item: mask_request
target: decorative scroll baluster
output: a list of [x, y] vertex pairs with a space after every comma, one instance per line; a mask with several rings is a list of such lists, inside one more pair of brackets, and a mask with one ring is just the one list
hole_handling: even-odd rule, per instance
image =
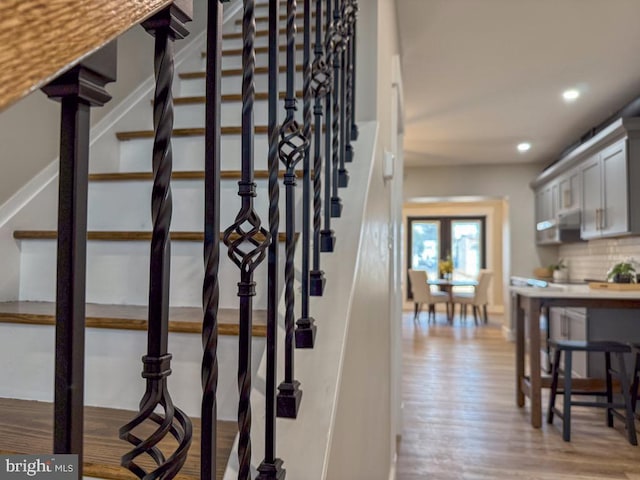
[[350, 139], [354, 141], [358, 140], [359, 131], [355, 119], [356, 106], [355, 102], [356, 84], [356, 56], [357, 50], [356, 46], [357, 38], [357, 24], [358, 0], [352, 0], [353, 16], [351, 39], [351, 50], [352, 50], [350, 66], [351, 76], [351, 104], [350, 108], [351, 112], [351, 124]]
[[[277, 372], [278, 289], [278, 241], [273, 241], [269, 243], [268, 256], [268, 290], [266, 356], [265, 421], [265, 457], [258, 468], [259, 474], [256, 480], [283, 480], [286, 475], [282, 460], [276, 457], [276, 394]], [[279, 106], [279, 4], [280, 0], [269, 0], [269, 81], [268, 133], [269, 203], [269, 226], [271, 239], [277, 239], [279, 230], [279, 158], [278, 154], [279, 134], [278, 118]]]
[[218, 274], [220, 246], [220, 185], [221, 171], [220, 144], [221, 120], [220, 116], [221, 102], [221, 86], [222, 2], [229, 0], [209, 0], [207, 14], [206, 102], [205, 123], [204, 233], [203, 327], [202, 332], [203, 356], [201, 371], [201, 378], [203, 393], [201, 413], [201, 480], [214, 480], [216, 476], [217, 393], [218, 379], [218, 361], [217, 356], [218, 334], [219, 280]]
[[296, 106], [294, 74], [295, 70], [295, 32], [296, 0], [287, 0], [287, 72], [286, 76], [287, 90], [285, 100], [286, 116], [280, 131], [279, 157], [285, 167], [284, 181], [286, 194], [285, 300], [286, 305], [285, 318], [285, 380], [279, 385], [277, 412], [279, 417], [296, 418], [302, 392], [299, 388], [299, 382], [294, 379], [294, 270], [295, 236], [295, 190], [296, 182], [295, 167], [303, 158], [308, 147], [308, 142], [295, 118]]
[[84, 361], [86, 254], [88, 175], [90, 123], [90, 106], [103, 106], [111, 97], [104, 88], [105, 84], [116, 80], [116, 43], [112, 42], [43, 88], [44, 93], [51, 98], [61, 102], [60, 158], [57, 248], [56, 331], [55, 382], [54, 453], [78, 455], [81, 476], [83, 452]]
[[[332, 188], [332, 162], [328, 161], [331, 157], [332, 147], [332, 140], [330, 127], [332, 118], [332, 98], [330, 94], [331, 82], [331, 77], [328, 76], [325, 97], [325, 165], [324, 180], [325, 184], [324, 207], [324, 217], [323, 228], [320, 233], [320, 248], [321, 252], [334, 252], [336, 238], [331, 228], [332, 206], [331, 202]], [[332, 0], [326, 0], [326, 39], [324, 47], [326, 57], [325, 61], [329, 72], [333, 62], [333, 31], [334, 27], [332, 19]]]
[[344, 157], [342, 153], [340, 138], [341, 102], [340, 94], [341, 81], [342, 55], [344, 48], [344, 44], [343, 25], [339, 0], [335, 0], [333, 11], [333, 95], [332, 132], [332, 182], [331, 217], [340, 217], [342, 212], [343, 205], [341, 199], [338, 194], [338, 189], [340, 185], [340, 169], [344, 170], [343, 166], [344, 162]]
[[241, 198], [241, 206], [234, 223], [224, 232], [223, 241], [228, 247], [228, 255], [240, 270], [240, 281], [238, 285], [238, 295], [240, 299], [240, 312], [238, 378], [239, 399], [238, 412], [238, 422], [239, 432], [238, 451], [239, 463], [238, 480], [250, 480], [251, 448], [251, 407], [250, 403], [251, 383], [251, 344], [253, 296], [255, 296], [255, 284], [253, 274], [258, 265], [264, 260], [270, 240], [270, 233], [261, 226], [261, 220], [255, 211], [253, 199], [256, 195], [256, 185], [254, 181], [254, 118], [255, 86], [255, 0], [244, 0], [243, 25], [242, 34], [243, 40], [242, 121], [241, 134], [242, 140], [241, 163], [241, 180], [239, 184], [238, 194]]
[[345, 162], [353, 162], [353, 147], [351, 143], [352, 138], [353, 113], [352, 109], [353, 99], [353, 69], [354, 35], [353, 37], [356, 15], [356, 3], [352, 0], [346, 0], [345, 7], [344, 17], [346, 25], [347, 45], [345, 53], [345, 62], [344, 67], [346, 78], [346, 87], [344, 108], [345, 112], [345, 127], [344, 129], [346, 137], [345, 156]]
[[296, 323], [295, 339], [297, 348], [313, 348], [316, 334], [316, 328], [313, 318], [309, 316], [309, 290], [310, 236], [310, 196], [311, 192], [310, 161], [311, 115], [311, 64], [310, 60], [311, 52], [311, 0], [304, 0], [304, 34], [303, 57], [303, 138], [308, 139], [304, 153], [303, 166], [303, 190], [302, 243], [301, 290], [301, 317]]
[[330, 67], [324, 60], [324, 54], [322, 28], [322, 0], [316, 0], [316, 33], [314, 49], [315, 58], [312, 67], [311, 90], [315, 100], [313, 113], [315, 120], [314, 143], [314, 164], [313, 187], [314, 191], [313, 204], [313, 265], [310, 274], [310, 295], [319, 297], [323, 294], [325, 282], [324, 273], [321, 269], [320, 264], [321, 210], [322, 206], [321, 187], [321, 173], [323, 162], [321, 150], [322, 132], [322, 119], [323, 115], [322, 100], [328, 93], [331, 84]]
[[[340, 53], [340, 72], [339, 81], [340, 87], [338, 96], [339, 98], [339, 110], [340, 114], [339, 127], [339, 162], [340, 166], [338, 172], [338, 186], [341, 188], [347, 188], [349, 181], [349, 175], [345, 166], [346, 158], [347, 129], [346, 125], [346, 72], [347, 68], [346, 57], [346, 53], [348, 46], [348, 29], [347, 8], [347, 0], [342, 0], [339, 10], [340, 14], [342, 39]], [[336, 0], [336, 11], [338, 8], [338, 0]]]
[[[172, 155], [171, 140], [173, 124], [173, 102], [171, 90], [174, 72], [172, 42], [177, 38], [183, 38], [189, 33], [183, 24], [191, 19], [192, 9], [191, 0], [173, 2], [173, 4], [143, 23], [144, 28], [155, 37], [155, 66], [156, 88], [154, 98], [154, 125], [152, 210], [153, 228], [150, 257], [150, 275], [147, 355], [143, 357], [143, 376], [146, 380], [146, 391], [140, 403], [140, 412], [134, 419], [120, 429], [120, 438], [132, 444], [134, 448], [122, 456], [121, 463], [141, 479], [171, 479], [178, 473], [186, 459], [192, 436], [192, 426], [190, 420], [181, 410], [174, 406], [167, 388], [167, 378], [171, 371], [170, 366], [171, 354], [167, 352], [170, 266], [170, 229], [172, 206], [170, 183], [172, 166]], [[178, 445], [173, 453], [166, 459], [158, 444], [170, 434]], [[157, 425], [157, 429], [145, 439], [140, 438], [133, 431], [147, 420]], [[158, 467], [149, 472], [135, 460], [142, 455], [148, 455]], [[160, 406], [164, 413], [157, 411]]]

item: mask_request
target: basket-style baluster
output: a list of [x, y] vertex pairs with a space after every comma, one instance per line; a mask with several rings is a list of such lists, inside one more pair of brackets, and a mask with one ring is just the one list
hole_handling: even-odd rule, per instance
[[228, 247], [228, 255], [240, 270], [240, 281], [238, 285], [238, 295], [240, 299], [240, 311], [238, 377], [239, 400], [238, 411], [238, 426], [239, 430], [238, 451], [239, 465], [238, 480], [250, 480], [251, 452], [251, 407], [250, 403], [251, 385], [251, 345], [253, 297], [255, 293], [254, 271], [265, 258], [270, 239], [270, 233], [261, 226], [261, 220], [254, 209], [254, 198], [256, 194], [256, 185], [254, 181], [254, 114], [255, 92], [255, 0], [244, 0], [243, 24], [242, 31], [243, 43], [242, 118], [241, 135], [242, 139], [241, 160], [241, 179], [238, 183], [238, 194], [241, 199], [241, 206], [234, 223], [224, 231], [223, 241]]
[[[302, 243], [301, 288], [301, 317], [296, 321], [295, 339], [297, 348], [313, 348], [315, 340], [316, 330], [315, 321], [309, 314], [310, 230], [311, 183], [310, 172], [310, 142], [307, 141], [303, 162]], [[311, 64], [310, 60], [311, 52], [311, 0], [304, 0], [304, 25], [303, 80], [303, 135], [305, 139], [311, 140]]]
[[[172, 41], [177, 38], [183, 38], [189, 33], [183, 24], [191, 19], [192, 7], [191, 1], [176, 1], [170, 6], [143, 23], [144, 28], [155, 37], [155, 67], [156, 87], [154, 97], [154, 125], [152, 211], [153, 230], [151, 239], [147, 354], [143, 358], [143, 376], [146, 380], [146, 391], [140, 403], [140, 412], [134, 419], [120, 429], [120, 437], [133, 445], [133, 449], [122, 456], [121, 463], [138, 477], [148, 479], [169, 479], [174, 477], [185, 462], [192, 437], [192, 426], [189, 418], [173, 404], [167, 388], [167, 378], [171, 371], [170, 366], [171, 354], [167, 352], [170, 266], [170, 229], [172, 206], [170, 182], [172, 170], [172, 155], [171, 140], [173, 124], [173, 102], [171, 89], [174, 74]], [[168, 435], [172, 436], [177, 445], [172, 454], [166, 457], [159, 445]], [[156, 430], [145, 438], [139, 438], [135, 428], [145, 423], [156, 423]], [[149, 472], [136, 460], [143, 456], [149, 456], [158, 466]]]
[[[271, 241], [268, 250], [268, 281], [266, 359], [265, 412], [265, 456], [258, 468], [259, 474], [256, 480], [283, 480], [286, 475], [282, 460], [276, 457], [276, 412], [277, 359], [278, 299], [278, 241]], [[269, 0], [269, 80], [268, 132], [269, 206], [269, 227], [271, 239], [277, 239], [279, 231], [279, 157], [278, 153], [279, 135], [278, 115], [279, 109], [279, 23], [279, 0]]]
[[78, 455], [78, 475], [82, 476], [83, 441], [85, 302], [88, 176], [90, 124], [90, 106], [103, 106], [111, 97], [103, 86], [116, 80], [116, 45], [114, 41], [87, 58], [43, 88], [44, 92], [51, 98], [61, 101], [61, 112], [57, 260], [56, 319], [54, 417], [54, 453]]
[[280, 130], [279, 156], [285, 168], [284, 183], [286, 190], [285, 298], [285, 379], [279, 386], [277, 410], [279, 417], [296, 418], [302, 392], [299, 387], [299, 382], [294, 378], [294, 273], [295, 233], [295, 192], [296, 180], [295, 167], [302, 160], [308, 147], [308, 140], [303, 134], [301, 127], [295, 119], [296, 105], [294, 76], [295, 70], [295, 32], [296, 0], [287, 0], [287, 66], [286, 81], [287, 85], [285, 103], [286, 116]]
[[[332, 97], [330, 94], [332, 76], [328, 76], [327, 87], [325, 93], [325, 163], [324, 180], [325, 184], [324, 197], [323, 228], [320, 233], [320, 248], [321, 252], [333, 252], [335, 247], [336, 238], [334, 232], [331, 228], [332, 206], [333, 163], [332, 158], [332, 131], [330, 127], [332, 122]], [[334, 51], [333, 40], [333, 35], [332, 0], [326, 0], [326, 10], [325, 14], [326, 28], [326, 37], [324, 45], [325, 57], [325, 62], [327, 66], [327, 70], [331, 72]]]
[[321, 239], [321, 213], [322, 205], [321, 186], [321, 173], [323, 165], [323, 160], [321, 151], [322, 145], [322, 121], [323, 115], [322, 100], [329, 93], [331, 82], [331, 70], [324, 57], [324, 45], [322, 31], [322, 0], [316, 0], [316, 32], [314, 50], [315, 57], [312, 66], [311, 89], [314, 99], [314, 107], [313, 111], [315, 123], [314, 137], [313, 198], [313, 262], [310, 274], [310, 296], [321, 296], [324, 290], [325, 280], [324, 273], [321, 269], [320, 263]]

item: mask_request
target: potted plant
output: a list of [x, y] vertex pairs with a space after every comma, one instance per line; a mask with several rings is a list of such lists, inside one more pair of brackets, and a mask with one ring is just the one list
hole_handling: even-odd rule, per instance
[[635, 262], [631, 259], [615, 264], [607, 273], [607, 278], [610, 282], [617, 283], [636, 283], [636, 279]]
[[567, 266], [563, 259], [559, 259], [557, 263], [549, 265], [549, 269], [552, 273], [553, 277], [553, 281], [557, 283], [566, 282], [568, 279], [568, 273]]

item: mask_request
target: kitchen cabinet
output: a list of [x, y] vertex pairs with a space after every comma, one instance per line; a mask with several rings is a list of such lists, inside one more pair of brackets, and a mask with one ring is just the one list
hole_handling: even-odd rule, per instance
[[580, 179], [579, 170], [575, 169], [561, 176], [558, 181], [558, 203], [557, 212], [561, 214], [565, 212], [572, 211], [580, 208], [581, 196]]
[[[549, 319], [549, 338], [557, 340], [587, 340], [586, 310], [573, 308], [551, 308]], [[588, 376], [589, 372], [587, 365], [587, 352], [574, 352], [572, 369], [573, 375], [584, 377]], [[560, 367], [564, 368], [563, 359]]]
[[626, 140], [623, 139], [604, 149], [599, 153], [590, 158], [581, 166], [582, 176], [582, 211], [581, 234], [582, 238], [586, 239], [625, 234], [631, 231], [629, 223], [629, 208], [627, 156]]

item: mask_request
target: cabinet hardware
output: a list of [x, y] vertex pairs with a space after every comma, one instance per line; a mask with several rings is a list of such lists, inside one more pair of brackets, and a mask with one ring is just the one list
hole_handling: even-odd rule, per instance
[[596, 230], [600, 230], [600, 213], [601, 211], [598, 207], [595, 212], [595, 216]]

